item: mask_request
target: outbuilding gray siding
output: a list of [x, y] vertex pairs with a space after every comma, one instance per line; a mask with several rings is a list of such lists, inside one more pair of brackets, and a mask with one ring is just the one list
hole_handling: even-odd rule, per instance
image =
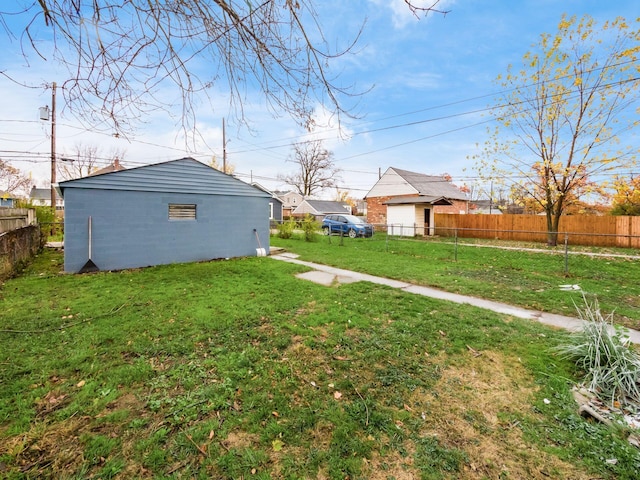
[[[113, 270], [162, 264], [197, 261], [242, 256], [255, 256], [258, 247], [269, 249], [269, 194], [192, 159], [174, 161], [60, 183], [65, 199], [65, 271], [77, 273], [87, 261], [89, 253], [88, 222], [92, 218], [92, 260], [102, 270]], [[169, 219], [169, 204], [196, 205], [196, 219]]]

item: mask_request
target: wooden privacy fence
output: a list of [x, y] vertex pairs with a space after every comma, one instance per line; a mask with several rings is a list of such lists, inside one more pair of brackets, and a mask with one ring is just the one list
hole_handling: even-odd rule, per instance
[[[435, 214], [435, 234], [442, 236], [454, 236], [472, 238], [484, 238], [519, 241], [542, 242], [547, 242], [547, 232], [546, 217], [542, 215], [514, 215], [510, 214], [492, 215], [485, 215]], [[563, 216], [560, 220], [558, 243], [563, 243], [566, 237], [571, 245], [578, 245], [630, 248], [640, 248], [640, 217], [622, 216], [590, 216], [576, 215], [574, 216]]]
[[37, 223], [36, 222], [35, 209], [0, 207], [0, 233], [6, 232]]

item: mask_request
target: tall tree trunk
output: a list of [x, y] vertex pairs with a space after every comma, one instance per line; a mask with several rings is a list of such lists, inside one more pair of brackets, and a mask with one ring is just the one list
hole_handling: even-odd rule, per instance
[[559, 214], [551, 209], [546, 209], [547, 231], [547, 246], [556, 246], [558, 237]]

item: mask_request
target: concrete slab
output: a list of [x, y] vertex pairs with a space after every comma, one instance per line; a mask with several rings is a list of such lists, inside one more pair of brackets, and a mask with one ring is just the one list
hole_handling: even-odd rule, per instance
[[296, 275], [296, 277], [306, 280], [312, 281], [321, 285], [330, 286], [336, 283], [341, 284], [347, 284], [356, 282], [361, 281], [356, 278], [349, 276], [337, 275], [332, 273], [315, 270], [306, 272]]
[[279, 253], [272, 256], [277, 257], [279, 257], [291, 259], [295, 259], [299, 257], [299, 255], [287, 252], [283, 252], [285, 253]]
[[[523, 319], [537, 321], [546, 325], [571, 331], [577, 331], [581, 329], [584, 322], [578, 318], [530, 310], [499, 302], [468, 296], [448, 292], [429, 287], [421, 286], [408, 283], [314, 263], [298, 260], [297, 255], [287, 253], [270, 256], [270, 258], [306, 266], [315, 270], [299, 275], [299, 277], [314, 281], [327, 285], [331, 285], [336, 281], [343, 283], [354, 281], [366, 281], [372, 283], [400, 289], [410, 293], [462, 304], [467, 304]], [[628, 329], [627, 333], [631, 342], [640, 345], [640, 332]]]
[[315, 270], [313, 271], [306, 272], [296, 275], [296, 277], [301, 279], [308, 280], [321, 285], [329, 286], [333, 285], [336, 279], [336, 275], [329, 273]]

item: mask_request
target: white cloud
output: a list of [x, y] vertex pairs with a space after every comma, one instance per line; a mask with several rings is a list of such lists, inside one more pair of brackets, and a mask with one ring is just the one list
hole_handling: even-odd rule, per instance
[[[424, 18], [424, 13], [419, 11], [414, 14], [405, 0], [369, 0], [378, 7], [386, 7], [390, 9], [392, 14], [392, 22], [395, 29], [401, 29], [412, 22], [416, 22], [420, 19]], [[456, 0], [411, 0], [411, 4], [418, 8], [427, 8], [432, 7], [436, 10], [443, 11], [449, 10], [450, 7]]]

